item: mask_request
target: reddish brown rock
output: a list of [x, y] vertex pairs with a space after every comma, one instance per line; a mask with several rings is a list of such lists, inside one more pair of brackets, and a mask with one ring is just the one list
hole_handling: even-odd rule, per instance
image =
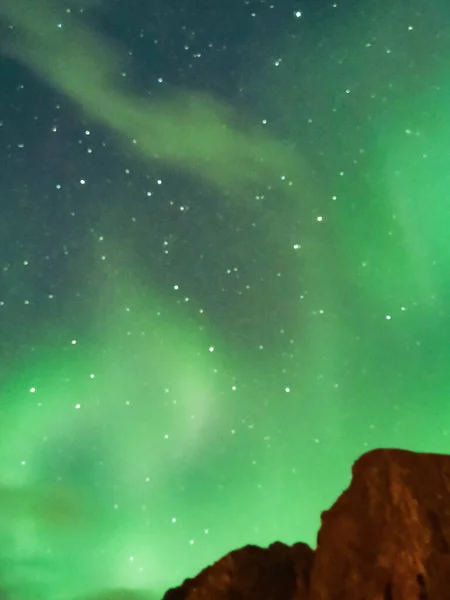
[[289, 546], [279, 542], [275, 542], [266, 549], [256, 546], [250, 545], [231, 552], [211, 566], [206, 568], [195, 578], [186, 580], [181, 586], [168, 591], [164, 596], [164, 600], [272, 600], [294, 599], [298, 590], [302, 590], [306, 593], [313, 556], [313, 550], [305, 544], [299, 543]]
[[355, 462], [350, 486], [329, 510], [323, 513], [316, 552], [301, 542], [290, 547], [277, 541], [266, 549], [252, 546], [233, 551], [198, 575], [166, 593], [166, 600], [450, 600], [450, 456], [384, 449], [369, 452]]
[[329, 510], [323, 513], [311, 577], [309, 600], [450, 600], [450, 456], [387, 449], [370, 451], [354, 463], [352, 483]]

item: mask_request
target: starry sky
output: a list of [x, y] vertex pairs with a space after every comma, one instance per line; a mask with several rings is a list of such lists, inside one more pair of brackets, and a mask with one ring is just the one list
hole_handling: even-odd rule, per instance
[[275, 540], [315, 544], [321, 514], [348, 484], [351, 464], [360, 454], [374, 447], [400, 447], [420, 451], [449, 452], [450, 384], [450, 296], [449, 107], [450, 5], [444, 0], [400, 2], [302, 0], [230, 0], [226, 5], [202, 0], [0, 0], [0, 428], [0, 588], [13, 600], [62, 600], [107, 594], [125, 587], [154, 600], [230, 550], [249, 543], [266, 545]]

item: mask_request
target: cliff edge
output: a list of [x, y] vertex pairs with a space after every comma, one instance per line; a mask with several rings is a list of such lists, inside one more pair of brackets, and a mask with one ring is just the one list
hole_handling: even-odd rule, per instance
[[322, 513], [316, 551], [300, 542], [290, 546], [277, 541], [266, 548], [247, 546], [233, 551], [179, 586], [166, 592], [163, 600], [450, 600], [450, 456], [393, 449], [377, 449], [362, 455], [353, 465], [351, 483], [329, 510]]

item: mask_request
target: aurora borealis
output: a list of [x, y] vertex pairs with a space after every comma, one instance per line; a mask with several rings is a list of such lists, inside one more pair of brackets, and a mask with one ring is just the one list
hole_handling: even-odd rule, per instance
[[450, 207], [448, 196], [449, 7], [435, 0], [425, 9], [414, 0], [407, 7], [368, 1], [355, 11], [352, 2], [231, 2], [227, 10], [196, 1], [105, 3], [101, 1], [1, 0], [0, 181], [2, 216], [0, 223], [0, 587], [11, 600], [66, 600], [128, 587], [154, 599], [230, 550], [249, 543], [315, 541], [320, 516], [347, 484], [353, 460], [371, 447], [392, 446], [421, 451], [449, 452], [447, 395], [449, 391]]

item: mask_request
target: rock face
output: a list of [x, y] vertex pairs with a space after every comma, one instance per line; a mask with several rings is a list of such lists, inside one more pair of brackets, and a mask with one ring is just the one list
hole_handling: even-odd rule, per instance
[[391, 449], [379, 449], [366, 453], [354, 463], [351, 484], [330, 509], [322, 513], [322, 521], [315, 552], [302, 542], [289, 546], [277, 541], [266, 549], [255, 546], [249, 546], [233, 551], [180, 586], [167, 592], [163, 600], [450, 600], [450, 456]]
[[298, 589], [306, 593], [314, 554], [311, 548], [305, 544], [300, 543], [289, 546], [276, 541], [266, 549], [251, 545], [242, 548], [231, 552], [213, 565], [205, 569], [195, 578], [186, 580], [181, 586], [168, 591], [164, 596], [164, 600], [194, 600], [207, 599], [222, 600], [231, 599], [235, 600], [244, 599], [255, 600], [293, 598]]

